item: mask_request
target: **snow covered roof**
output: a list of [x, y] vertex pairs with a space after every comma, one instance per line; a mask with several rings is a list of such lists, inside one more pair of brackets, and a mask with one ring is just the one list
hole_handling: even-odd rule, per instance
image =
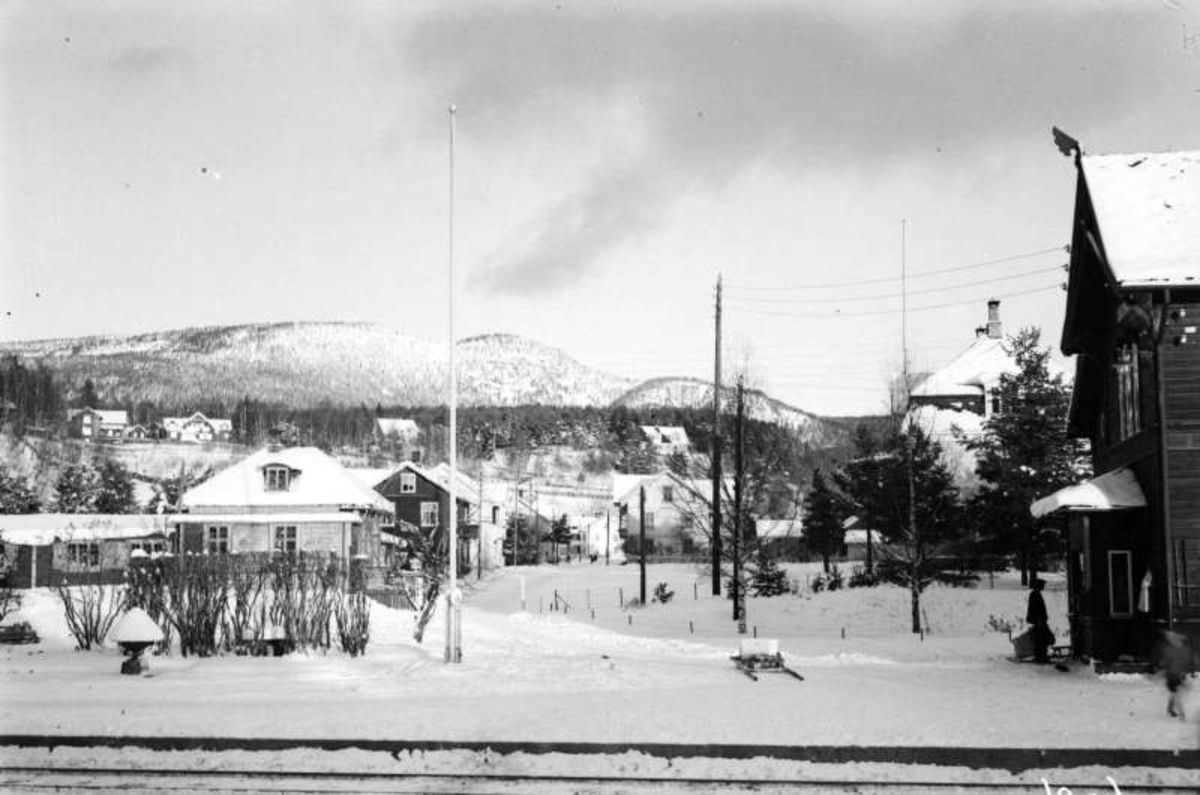
[[413, 419], [387, 418], [376, 418], [376, 423], [380, 433], [386, 436], [394, 434], [401, 438], [411, 438], [416, 437], [419, 433], [419, 428]]
[[1062, 511], [1104, 511], [1128, 508], [1146, 507], [1147, 503], [1144, 493], [1134, 473], [1126, 468], [1118, 468], [1087, 481], [1061, 489], [1048, 496], [1035, 501], [1031, 506], [1032, 515], [1038, 518]]
[[11, 544], [44, 546], [59, 541], [91, 541], [139, 538], [166, 533], [165, 516], [158, 514], [48, 514], [0, 515], [0, 540]]
[[[314, 446], [274, 449], [269, 447], [260, 450], [183, 494], [181, 502], [185, 508], [209, 507], [243, 509], [295, 506], [322, 506], [366, 508], [392, 513], [393, 508], [391, 503], [362, 482], [336, 460]], [[271, 465], [287, 467], [291, 472], [286, 489], [268, 490], [264, 469]]]
[[755, 523], [756, 534], [759, 539], [799, 538], [803, 535], [802, 528], [802, 521], [798, 519], [758, 519]]
[[394, 468], [349, 468], [348, 471], [365, 485], [372, 489], [377, 485], [386, 480], [398, 470]]
[[125, 410], [99, 410], [88, 407], [70, 412], [70, 419], [84, 413], [90, 413], [96, 415], [102, 425], [117, 426], [121, 426], [128, 425], [129, 421], [128, 414]]
[[171, 525], [186, 524], [300, 524], [357, 522], [361, 521], [360, 516], [354, 511], [339, 512], [331, 511], [322, 512], [281, 512], [249, 513], [203, 512], [170, 514], [167, 520]]
[[1200, 151], [1083, 156], [1081, 164], [1099, 229], [1102, 245], [1114, 278], [1124, 287], [1200, 285]]
[[1018, 372], [1011, 355], [1004, 349], [1004, 340], [981, 335], [964, 351], [944, 367], [932, 374], [915, 387], [911, 394], [916, 397], [980, 395], [988, 388], [998, 384], [1001, 374]]
[[642, 431], [654, 445], [688, 446], [689, 442], [685, 429], [679, 426], [640, 426]]

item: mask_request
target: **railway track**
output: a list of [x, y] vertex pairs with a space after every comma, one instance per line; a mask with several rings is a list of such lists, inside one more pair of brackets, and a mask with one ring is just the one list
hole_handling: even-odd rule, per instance
[[527, 793], [534, 795], [545, 793], [627, 793], [631, 795], [692, 792], [773, 794], [778, 793], [1037, 793], [1045, 792], [1196, 793], [1196, 784], [1124, 784], [1080, 778], [1076, 780], [992, 782], [951, 781], [928, 778], [917, 780], [876, 780], [860, 777], [826, 777], [771, 779], [667, 778], [617, 775], [609, 776], [526, 775], [430, 773], [363, 773], [296, 771], [161, 769], [144, 770], [47, 767], [0, 767], [0, 787], [6, 792], [106, 792], [139, 793], [221, 792], [324, 793]]
[[211, 792], [584, 793], [785, 793], [1017, 793], [1195, 793], [1200, 776], [1200, 752], [1192, 750], [1067, 748], [1059, 749], [901, 746], [811, 746], [653, 743], [507, 742], [354, 739], [77, 735], [0, 735], [0, 792]]

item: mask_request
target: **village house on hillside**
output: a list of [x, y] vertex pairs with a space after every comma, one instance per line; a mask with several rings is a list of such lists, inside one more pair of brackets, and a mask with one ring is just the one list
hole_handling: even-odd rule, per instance
[[414, 420], [403, 418], [388, 418], [376, 417], [373, 430], [374, 442], [379, 449], [387, 449], [398, 458], [409, 460], [419, 463], [424, 459], [424, 451], [420, 444], [420, 428]]
[[393, 507], [387, 500], [366, 486], [333, 458], [314, 447], [277, 448], [270, 447], [260, 450], [183, 494], [181, 503], [185, 513], [169, 517], [177, 527], [176, 550], [185, 552], [215, 554], [262, 552], [295, 553], [301, 551], [330, 554], [342, 558], [361, 558], [377, 564], [383, 561], [381, 527], [392, 523]]
[[161, 423], [167, 439], [187, 443], [228, 442], [232, 438], [232, 419], [207, 418], [201, 411], [186, 417], [165, 417]]
[[644, 526], [647, 554], [668, 557], [697, 555], [709, 545], [703, 527], [697, 527], [697, 518], [706, 515], [709, 505], [700, 496], [711, 487], [708, 481], [685, 480], [668, 470], [651, 475], [615, 475], [613, 482], [613, 501], [619, 512], [619, 534], [624, 539], [626, 554], [638, 555], [642, 526], [641, 522], [642, 508], [641, 494], [645, 492], [644, 515]]
[[1090, 440], [1096, 478], [1043, 497], [1031, 506], [1034, 516], [1064, 521], [1067, 529], [1069, 612], [1073, 652], [1104, 661], [1146, 656], [1156, 628], [1168, 627], [1187, 634], [1200, 645], [1200, 334], [1200, 152], [1082, 156], [1076, 143], [1067, 139], [1074, 147], [1077, 178], [1069, 284], [1061, 348], [1078, 358], [1068, 427], [1073, 434]]
[[669, 456], [677, 453], [686, 454], [690, 451], [690, 442], [685, 429], [678, 426], [640, 426], [652, 449], [657, 454], [663, 456]]
[[26, 515], [0, 515], [0, 578], [11, 587], [21, 588], [54, 586], [62, 583], [81, 584], [121, 582], [131, 557], [138, 554], [157, 555], [167, 550], [167, 524], [163, 515], [152, 514], [30, 514]]
[[101, 410], [88, 407], [67, 412], [71, 436], [91, 441], [117, 441], [123, 439], [129, 423], [128, 413], [124, 410]]

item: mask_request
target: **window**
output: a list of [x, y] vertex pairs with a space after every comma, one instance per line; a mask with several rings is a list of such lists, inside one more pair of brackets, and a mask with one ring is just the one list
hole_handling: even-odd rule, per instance
[[280, 465], [270, 465], [264, 468], [264, 480], [266, 491], [287, 491], [290, 484], [290, 468]]
[[162, 541], [155, 540], [151, 541], [134, 541], [130, 543], [130, 551], [140, 550], [150, 555], [156, 555], [165, 552], [165, 543]]
[[100, 553], [99, 542], [81, 542], [79, 543], [69, 543], [67, 547], [67, 561], [70, 567], [89, 568], [100, 568]]
[[491, 513], [491, 524], [499, 524], [499, 515], [500, 507], [497, 505], [493, 505]]
[[415, 473], [409, 472], [405, 472], [401, 474], [400, 483], [400, 494], [412, 494], [416, 492], [416, 477]]
[[664, 503], [673, 503], [673, 486], [662, 486], [662, 499]]
[[207, 529], [207, 540], [206, 551], [210, 554], [227, 554], [229, 551], [229, 528], [226, 526], [209, 526]]
[[274, 529], [274, 551], [291, 555], [296, 553], [297, 549], [297, 530], [296, 526], [276, 526]]
[[1200, 606], [1200, 539], [1176, 539], [1174, 552], [1175, 604], [1179, 606]]
[[433, 502], [422, 502], [420, 508], [420, 522], [422, 527], [437, 527], [439, 518], [439, 503], [435, 501]]
[[1128, 438], [1141, 431], [1139, 370], [1137, 348], [1133, 345], [1127, 345], [1118, 349], [1113, 366], [1116, 378], [1118, 425], [1118, 441]]
[[1110, 617], [1130, 617], [1133, 612], [1133, 605], [1131, 553], [1125, 550], [1110, 550], [1108, 554]]

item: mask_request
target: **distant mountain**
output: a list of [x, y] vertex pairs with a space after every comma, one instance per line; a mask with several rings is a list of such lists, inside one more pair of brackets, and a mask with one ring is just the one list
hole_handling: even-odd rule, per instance
[[[750, 418], [792, 428], [807, 442], [817, 447], [827, 447], [845, 444], [849, 437], [848, 426], [822, 418], [773, 398], [758, 390], [748, 389], [745, 393], [746, 414]], [[654, 406], [688, 408], [711, 407], [713, 400], [712, 383], [695, 378], [681, 377], [648, 379], [618, 397], [614, 403], [632, 408], [641, 408]], [[722, 400], [727, 411], [732, 411], [736, 400], [736, 389], [726, 386], [722, 391]]]
[[[231, 406], [244, 395], [297, 407], [309, 407], [324, 401], [343, 404], [432, 405], [445, 402], [447, 347], [375, 324], [308, 322], [192, 328], [122, 337], [104, 336], [0, 344], [0, 351], [44, 362], [59, 373], [69, 389], [77, 389], [90, 377], [102, 399], [117, 402], [151, 400], [160, 405], [177, 406], [220, 400]], [[498, 334], [460, 340], [456, 351], [460, 379], [458, 387], [460, 405], [606, 405], [636, 382], [590, 369], [557, 349], [525, 338]]]

